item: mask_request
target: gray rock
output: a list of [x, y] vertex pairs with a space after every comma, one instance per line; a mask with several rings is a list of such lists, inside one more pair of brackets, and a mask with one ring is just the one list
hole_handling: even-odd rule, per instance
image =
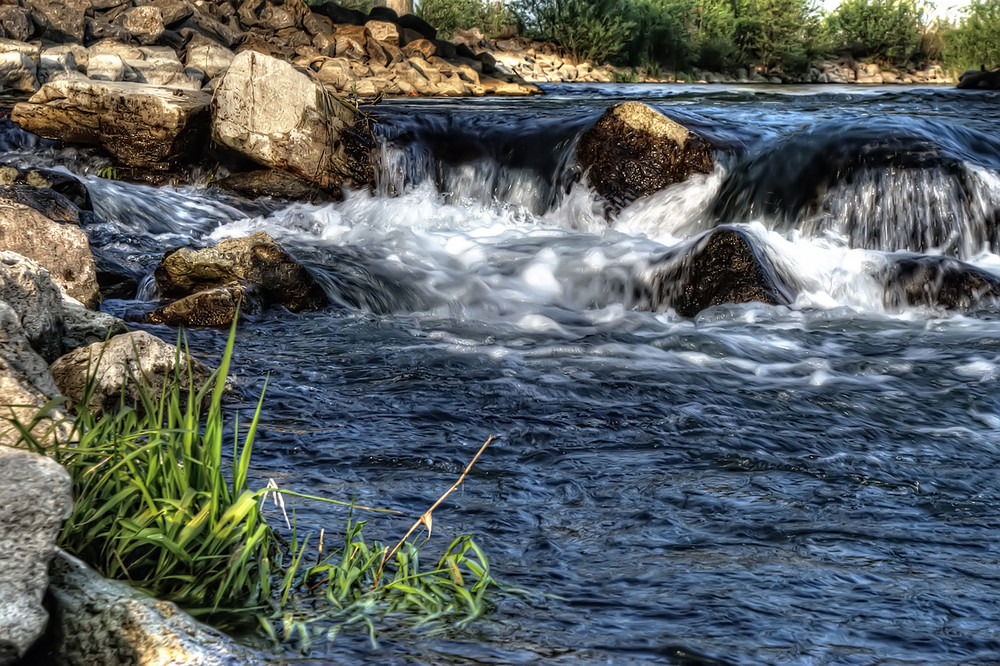
[[152, 44], [163, 34], [165, 27], [162, 14], [158, 7], [151, 6], [141, 6], [128, 9], [120, 19], [122, 27], [126, 29], [135, 40], [144, 45]]
[[53, 460], [31, 452], [0, 446], [0, 531], [0, 662], [5, 664], [22, 657], [44, 631], [49, 616], [41, 604], [48, 584], [48, 567], [54, 552], [56, 539], [63, 522], [72, 509], [72, 488], [69, 473]]
[[4, 251], [0, 253], [0, 300], [13, 310], [22, 332], [31, 348], [47, 360], [51, 360], [63, 353], [62, 340], [64, 333], [64, 325], [62, 315], [62, 296], [58, 287], [53, 283], [47, 270], [37, 263], [14, 252]]
[[23, 8], [11, 5], [4, 5], [0, 7], [0, 28], [2, 28], [3, 35], [11, 39], [24, 42], [30, 38], [34, 31], [34, 27], [31, 22], [29, 13]]
[[34, 92], [39, 88], [36, 64], [23, 53], [0, 53], [0, 84], [3, 88], [16, 90], [22, 92]]
[[159, 666], [253, 666], [269, 663], [263, 657], [239, 645], [219, 632], [195, 621], [171, 603], [158, 601], [118, 581], [105, 579], [72, 556], [58, 549], [51, 567], [50, 593], [54, 607], [51, 622], [54, 626], [52, 648], [60, 663]]
[[15, 106], [11, 118], [22, 128], [45, 137], [70, 142], [100, 145], [123, 166], [165, 170], [180, 162], [187, 161], [204, 149], [209, 120], [211, 95], [202, 91], [174, 89], [136, 83], [65, 80], [47, 83], [30, 99]]
[[196, 68], [204, 72], [209, 78], [213, 79], [225, 73], [235, 57], [235, 53], [229, 49], [215, 41], [198, 33], [194, 33], [187, 45], [184, 62], [187, 66]]
[[196, 387], [202, 386], [211, 373], [203, 364], [182, 354], [178, 355], [177, 348], [144, 331], [136, 331], [117, 335], [107, 340], [76, 349], [53, 362], [49, 368], [58, 390], [74, 403], [80, 403], [84, 398], [88, 382], [94, 383], [87, 405], [93, 413], [113, 411], [122, 404], [137, 404], [142, 385], [157, 396], [175, 375], [179, 359], [182, 385], [188, 384], [188, 366], [193, 374], [192, 379]]

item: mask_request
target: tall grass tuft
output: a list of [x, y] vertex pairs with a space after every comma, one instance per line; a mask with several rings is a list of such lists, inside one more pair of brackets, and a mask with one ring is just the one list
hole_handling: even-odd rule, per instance
[[[439, 620], [461, 624], [481, 615], [487, 607], [487, 592], [495, 586], [485, 556], [469, 536], [458, 537], [432, 567], [421, 566], [418, 545], [404, 541], [391, 557], [381, 543], [367, 543], [362, 534], [363, 522], [353, 521], [354, 510], [367, 508], [277, 488], [273, 484], [251, 491], [248, 474], [263, 398], [263, 393], [241, 438], [238, 422], [229, 436], [225, 435], [222, 401], [234, 346], [234, 325], [218, 370], [202, 388], [192, 385], [193, 372], [181, 373], [182, 345], [178, 344], [177, 371], [158, 396], [138, 377], [139, 397], [135, 404], [122, 404], [118, 412], [97, 417], [88, 411], [86, 396], [79, 404], [69, 444], [46, 448], [31, 432], [46, 416], [43, 408], [30, 423], [13, 422], [27, 445], [62, 462], [73, 478], [75, 505], [60, 537], [60, 545], [109, 577], [122, 579], [160, 599], [173, 601], [194, 615], [225, 622], [253, 615], [272, 638], [295, 641], [305, 651], [320, 637], [333, 638], [343, 625], [364, 624], [374, 640], [376, 621], [388, 613], [418, 625]], [[287, 542], [267, 523], [262, 507], [270, 492], [351, 506], [341, 546], [327, 547], [324, 534], [300, 536], [295, 525]]]

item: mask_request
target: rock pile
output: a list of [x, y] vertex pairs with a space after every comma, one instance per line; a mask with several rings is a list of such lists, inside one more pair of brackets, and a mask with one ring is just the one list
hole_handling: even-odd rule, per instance
[[388, 95], [524, 95], [539, 92], [515, 75], [497, 67], [491, 56], [437, 38], [435, 29], [413, 15], [397, 16], [393, 10], [380, 6], [367, 15], [329, 3], [311, 7], [302, 0], [226, 0], [218, 3], [201, 0], [26, 0], [18, 5], [3, 5], [0, 18], [0, 86], [29, 93], [50, 82], [85, 80], [151, 84], [191, 90], [212, 89], [237, 54], [248, 50], [275, 57], [314, 74], [335, 92], [363, 96]]

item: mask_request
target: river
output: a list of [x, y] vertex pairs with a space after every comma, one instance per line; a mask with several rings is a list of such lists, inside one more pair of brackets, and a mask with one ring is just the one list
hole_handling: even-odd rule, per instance
[[[939, 89], [834, 87], [564, 85], [534, 99], [388, 100], [376, 108], [383, 149], [377, 192], [351, 192], [342, 204], [249, 204], [200, 187], [150, 188], [85, 176], [101, 221], [86, 228], [104, 258], [147, 274], [165, 249], [266, 230], [316, 273], [335, 305], [307, 315], [274, 310], [249, 318], [239, 331], [234, 373], [250, 403], [270, 375], [254, 472], [293, 489], [403, 510], [405, 517], [368, 519], [368, 537], [393, 542], [451, 485], [488, 435], [496, 437], [463, 486], [435, 511], [429, 553], [470, 532], [491, 559], [494, 577], [535, 595], [501, 597], [492, 613], [467, 628], [436, 635], [387, 630], [375, 649], [362, 631], [345, 632], [310, 655], [317, 661], [391, 663], [688, 663], [781, 664], [997, 663], [1000, 651], [1000, 312], [994, 307], [965, 313], [895, 305], [875, 276], [892, 252], [944, 253], [1000, 275], [1000, 94]], [[611, 103], [644, 100], [706, 137], [716, 147], [717, 169], [630, 205], [609, 223], [599, 199], [574, 177], [572, 149], [577, 136]], [[640, 309], [623, 286], [642, 279], [665, 253], [722, 222], [742, 228], [795, 275], [801, 287], [790, 306], [748, 304], [712, 307], [691, 318]], [[23, 138], [7, 146], [7, 160], [34, 159], [86, 172], [78, 152], [34, 145]], [[296, 508], [301, 527], [334, 532], [345, 522], [343, 510], [305, 504]], [[222, 333], [195, 332], [194, 347], [217, 354]], [[119, 315], [149, 308], [140, 300], [113, 300], [103, 306]], [[177, 331], [150, 325], [151, 331], [173, 342]]]

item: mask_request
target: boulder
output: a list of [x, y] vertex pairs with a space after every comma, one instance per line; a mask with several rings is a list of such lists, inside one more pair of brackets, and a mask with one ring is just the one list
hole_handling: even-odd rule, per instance
[[200, 90], [202, 83], [202, 71], [195, 73], [189, 72], [181, 62], [172, 48], [160, 46], [146, 46], [139, 49], [139, 56], [135, 58], [126, 58], [124, 62], [131, 70], [137, 82], [158, 86], [196, 90]]
[[163, 34], [165, 27], [162, 14], [159, 8], [152, 6], [141, 6], [129, 9], [120, 17], [121, 24], [138, 43], [146, 45], [153, 44]]
[[0, 186], [0, 246], [32, 259], [48, 270], [53, 281], [69, 295], [89, 306], [96, 306], [100, 299], [96, 276], [95, 264], [86, 234], [77, 226], [70, 224], [61, 224], [56, 222], [18, 200], [17, 193], [22, 190], [30, 195], [30, 188], [20, 189], [16, 186]]
[[581, 170], [585, 172], [591, 186], [608, 201], [611, 209], [616, 212], [638, 197], [647, 196], [673, 183], [683, 181], [694, 173], [709, 173], [713, 167], [712, 151], [706, 142], [653, 108], [639, 102], [628, 102], [608, 109], [593, 126], [581, 136], [576, 148], [576, 156]]
[[10, 5], [2, 5], [0, 8], [0, 35], [15, 40], [23, 42], [27, 41], [34, 32], [34, 26], [30, 18], [29, 12], [21, 7]]
[[229, 326], [238, 313], [245, 314], [256, 312], [260, 310], [259, 300], [256, 295], [256, 289], [244, 283], [233, 282], [222, 286], [198, 292], [175, 301], [159, 308], [146, 316], [146, 322], [171, 326], [222, 327]]
[[79, 560], [57, 549], [50, 571], [51, 630], [45, 640], [53, 663], [78, 664], [140, 664], [147, 666], [263, 666], [271, 661], [244, 647], [219, 632], [196, 621], [169, 602], [158, 601], [122, 582], [105, 579]]
[[280, 169], [330, 190], [337, 190], [343, 183], [366, 184], [374, 181], [371, 153], [374, 141], [356, 109], [337, 98], [315, 79], [286, 62], [250, 51], [238, 54], [217, 86], [213, 104], [212, 136], [215, 141], [267, 167]]
[[252, 199], [267, 197], [286, 199], [292, 201], [329, 201], [330, 197], [314, 184], [295, 177], [283, 171], [266, 169], [235, 173], [213, 182], [214, 186], [231, 191]]
[[0, 54], [0, 86], [5, 89], [9, 89], [21, 92], [35, 92], [39, 87], [36, 64], [25, 53], [7, 52]]
[[194, 12], [194, 7], [186, 0], [139, 0], [135, 3], [139, 6], [149, 6], [154, 7], [160, 11], [162, 22], [167, 29], [172, 29], [179, 25], [192, 16]]
[[395, 22], [401, 29], [414, 31], [422, 35], [424, 39], [433, 40], [437, 38], [437, 30], [423, 19], [411, 13], [400, 16]]
[[62, 354], [64, 327], [62, 312], [62, 294], [45, 269], [37, 263], [17, 253], [5, 250], [0, 253], [0, 300], [12, 309], [21, 330], [30, 347], [48, 362]]
[[73, 504], [71, 479], [65, 469], [53, 460], [32, 452], [0, 446], [0, 526], [0, 611], [0, 663], [7, 664], [23, 657], [31, 646], [44, 632], [48, 619], [48, 614], [42, 604], [49, 581], [48, 568], [54, 553], [56, 540], [62, 524], [69, 515]]
[[882, 276], [885, 286], [884, 299], [886, 307], [893, 310], [908, 306], [919, 306], [967, 312], [1000, 303], [1000, 279], [989, 272], [953, 258], [935, 255], [923, 255], [905, 253], [887, 256], [889, 263]]
[[110, 153], [120, 165], [157, 170], [166, 170], [183, 161], [190, 160], [204, 148], [210, 117], [211, 94], [199, 91], [174, 89], [135, 83], [62, 80], [46, 84], [26, 102], [16, 104], [11, 118], [24, 129], [48, 138], [69, 142], [99, 145]]
[[631, 294], [625, 296], [632, 306], [642, 309], [661, 311], [672, 308], [681, 316], [690, 317], [707, 308], [715, 305], [757, 302], [773, 305], [787, 305], [793, 302], [797, 288], [787, 271], [782, 270], [745, 231], [730, 227], [719, 227], [691, 241], [654, 264], [641, 275]]
[[93, 414], [116, 410], [122, 404], [138, 404], [141, 385], [148, 389], [152, 395], [159, 395], [168, 383], [179, 375], [183, 387], [189, 383], [189, 367], [191, 371], [190, 379], [196, 388], [204, 385], [211, 373], [204, 365], [181, 352], [175, 347], [144, 331], [137, 331], [117, 335], [107, 340], [76, 349], [55, 360], [49, 368], [56, 385], [61, 393], [74, 403], [81, 403], [85, 397], [88, 383], [92, 384], [87, 407]]
[[55, 43], [68, 42], [83, 42], [85, 33], [85, 13], [91, 6], [91, 0], [23, 0], [24, 7], [31, 11], [33, 21], [39, 26], [39, 33], [45, 38]]
[[1000, 89], [1000, 69], [989, 71], [969, 70], [960, 75], [956, 88], [963, 89], [981, 89], [996, 90]]
[[212, 247], [196, 250], [183, 248], [166, 255], [153, 272], [159, 292], [167, 298], [176, 298], [236, 282], [244, 282], [255, 286], [266, 304], [277, 303], [294, 312], [322, 307], [327, 304], [326, 294], [305, 268], [291, 257], [266, 232], [258, 232], [249, 237], [228, 239]]
[[215, 41], [198, 33], [194, 33], [188, 43], [183, 62], [189, 67], [194, 67], [205, 73], [211, 80], [225, 73], [235, 56], [234, 52]]
[[400, 40], [400, 35], [399, 28], [395, 23], [384, 21], [368, 21], [365, 25], [365, 27], [376, 41], [388, 43], [398, 47]]

